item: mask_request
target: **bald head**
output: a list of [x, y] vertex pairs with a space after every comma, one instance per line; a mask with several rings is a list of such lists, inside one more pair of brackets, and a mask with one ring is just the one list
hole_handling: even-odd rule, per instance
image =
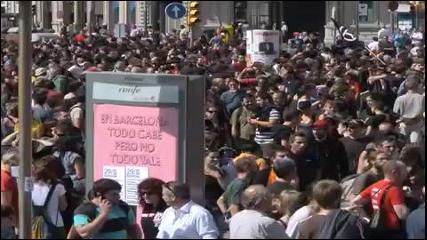
[[385, 178], [390, 180], [397, 184], [403, 184], [407, 177], [408, 171], [407, 173], [406, 165], [401, 161], [389, 161], [383, 165], [383, 170]]
[[263, 211], [268, 211], [272, 204], [271, 200], [271, 196], [266, 187], [262, 185], [252, 185], [245, 189], [241, 196], [241, 202], [245, 209], [251, 209]]

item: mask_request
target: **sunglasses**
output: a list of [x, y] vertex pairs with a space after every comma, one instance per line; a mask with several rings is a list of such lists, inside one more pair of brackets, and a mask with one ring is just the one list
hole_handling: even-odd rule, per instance
[[219, 111], [213, 110], [209, 110], [206, 112], [213, 113], [217, 113]]

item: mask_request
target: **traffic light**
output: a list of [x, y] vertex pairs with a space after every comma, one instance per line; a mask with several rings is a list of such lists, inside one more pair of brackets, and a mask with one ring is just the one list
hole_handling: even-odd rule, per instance
[[36, 5], [32, 5], [32, 15], [36, 15]]
[[199, 14], [199, 1], [189, 1], [188, 20], [188, 25], [193, 25], [200, 21]]

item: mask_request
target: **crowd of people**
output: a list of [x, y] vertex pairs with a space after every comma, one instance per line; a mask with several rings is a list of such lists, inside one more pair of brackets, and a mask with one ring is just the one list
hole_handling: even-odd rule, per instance
[[[39, 238], [134, 238], [335, 238], [425, 238], [425, 123], [425, 74], [424, 29], [417, 29], [413, 34], [389, 33], [382, 29], [374, 40], [366, 46], [338, 38], [334, 45], [327, 48], [317, 33], [292, 34], [283, 46], [279, 57], [270, 64], [246, 62], [246, 46], [241, 26], [236, 24], [234, 35], [219, 28], [211, 38], [204, 35], [190, 43], [185, 27], [165, 34], [150, 28], [145, 31], [135, 28], [125, 37], [113, 37], [104, 26], [91, 33], [84, 30], [71, 37], [63, 27], [59, 39], [32, 43], [32, 104], [33, 168], [34, 186], [32, 192], [34, 215], [33, 234], [41, 226]], [[87, 196], [85, 186], [85, 75], [94, 71], [164, 74], [206, 75], [205, 112], [205, 160], [205, 201], [201, 203], [192, 202], [187, 184], [152, 178], [142, 180], [137, 189], [142, 210], [142, 219], [137, 219], [134, 209], [120, 199], [121, 184], [109, 179], [97, 180]], [[1, 80], [1, 219], [1, 238], [16, 238], [18, 207], [17, 177], [19, 133], [17, 44], [2, 39]]]

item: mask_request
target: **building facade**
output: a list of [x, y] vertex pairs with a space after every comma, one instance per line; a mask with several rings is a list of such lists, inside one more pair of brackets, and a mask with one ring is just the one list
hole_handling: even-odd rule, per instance
[[[327, 43], [332, 43], [336, 32], [331, 18], [336, 19], [340, 25], [346, 26], [355, 34], [358, 25], [359, 36], [361, 40], [369, 40], [376, 34], [380, 26], [394, 24], [395, 29], [399, 27], [403, 29], [414, 27], [424, 26], [425, 18], [425, 6], [424, 1], [400, 1], [398, 10], [391, 14], [388, 10], [389, 1], [251, 1], [198, 1], [200, 22], [194, 25], [193, 29], [195, 37], [206, 31], [210, 31], [222, 25], [237, 22], [245, 22], [252, 28], [259, 28], [280, 29], [281, 22], [285, 21], [288, 26], [289, 32], [299, 32], [303, 31], [318, 32], [324, 38]], [[51, 28], [58, 32], [62, 25], [72, 24], [76, 31], [84, 25], [94, 26], [103, 24], [107, 24], [109, 29], [113, 30], [117, 24], [134, 25], [143, 28], [150, 26], [161, 31], [167, 32], [177, 28], [182, 24], [186, 25], [186, 17], [179, 20], [170, 19], [165, 14], [165, 8], [169, 3], [177, 1], [53, 1], [32, 1], [36, 7], [35, 26], [47, 29]], [[18, 12], [18, 1], [1, 1], [2, 12]], [[190, 1], [178, 1], [186, 5]]]

